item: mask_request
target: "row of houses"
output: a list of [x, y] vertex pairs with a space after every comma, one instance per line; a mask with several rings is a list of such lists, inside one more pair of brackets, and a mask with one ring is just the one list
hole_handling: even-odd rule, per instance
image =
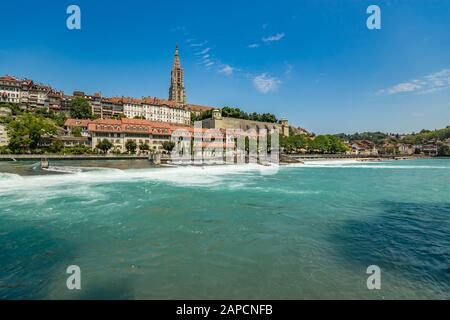
[[421, 154], [431, 156], [436, 156], [438, 153], [438, 148], [437, 144], [431, 144], [415, 145], [400, 143], [391, 143], [387, 142], [380, 146], [376, 146], [376, 144], [371, 141], [367, 140], [356, 140], [352, 142], [347, 144], [349, 150], [346, 154], [366, 156], [391, 155], [406, 156], [410, 156], [416, 154]]
[[153, 97], [143, 97], [139, 99], [128, 97], [105, 97], [101, 93], [87, 94], [81, 91], [76, 91], [71, 95], [67, 95], [62, 91], [56, 90], [49, 86], [36, 83], [28, 79], [20, 79], [10, 76], [2, 76], [0, 79], [0, 102], [15, 104], [24, 109], [32, 110], [43, 109], [69, 113], [72, 100], [77, 97], [85, 99], [90, 105], [95, 116], [102, 119], [110, 119], [122, 117], [135, 118], [140, 118], [153, 121], [165, 122], [179, 124], [191, 124], [191, 112], [197, 115], [202, 112], [214, 109], [213, 107], [182, 103], [171, 100], [160, 99]]
[[[110, 151], [119, 152], [126, 152], [126, 143], [131, 140], [135, 142], [139, 149], [139, 145], [144, 144], [148, 145], [151, 150], [162, 150], [164, 142], [170, 140], [171, 133], [178, 127], [185, 128], [182, 126], [178, 126], [164, 122], [156, 122], [147, 120], [122, 118], [118, 120], [114, 119], [81, 120], [77, 119], [68, 119], [64, 125], [65, 135], [58, 137], [63, 141], [65, 146], [84, 145], [95, 149], [99, 142], [106, 140], [110, 142], [114, 147]], [[77, 134], [74, 133], [77, 129]]]
[[48, 106], [50, 99], [49, 94], [50, 96], [59, 94], [50, 87], [45, 85], [35, 83], [31, 80], [27, 79], [18, 79], [9, 75], [0, 77], [0, 102], [3, 102], [17, 104], [23, 106], [28, 106], [31, 108], [36, 108]]
[[[127, 152], [126, 145], [128, 141], [134, 141], [137, 146], [136, 152], [141, 154], [140, 145], [148, 145], [150, 152], [162, 152], [164, 142], [172, 141], [176, 130], [179, 136], [184, 136], [187, 138], [193, 138], [195, 133], [201, 133], [203, 139], [205, 134], [209, 134], [210, 138], [210, 142], [215, 142], [218, 147], [230, 146], [234, 141], [231, 136], [225, 135], [225, 130], [204, 128], [199, 130], [191, 126], [172, 124], [165, 122], [158, 122], [141, 119], [133, 119], [124, 118], [120, 119], [105, 119], [89, 120], [69, 119], [66, 121], [62, 132], [58, 139], [64, 142], [65, 147], [83, 145], [95, 149], [99, 143], [105, 140], [109, 141], [112, 145], [110, 152]], [[218, 136], [218, 141], [214, 138]], [[210, 143], [206, 146], [211, 147]]]

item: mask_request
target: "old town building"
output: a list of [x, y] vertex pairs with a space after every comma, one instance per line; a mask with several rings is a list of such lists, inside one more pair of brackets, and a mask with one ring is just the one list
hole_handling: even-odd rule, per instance
[[150, 147], [150, 150], [162, 150], [162, 145], [164, 141], [169, 141], [172, 131], [169, 124], [160, 122], [152, 122], [148, 120], [123, 118], [119, 120], [111, 119], [99, 119], [89, 122], [88, 127], [88, 132], [90, 133], [92, 141], [92, 148], [95, 148], [99, 143], [105, 139], [112, 143], [113, 147], [111, 151], [120, 152], [126, 152], [126, 143], [129, 141], [134, 141], [139, 149], [139, 145], [146, 144]]

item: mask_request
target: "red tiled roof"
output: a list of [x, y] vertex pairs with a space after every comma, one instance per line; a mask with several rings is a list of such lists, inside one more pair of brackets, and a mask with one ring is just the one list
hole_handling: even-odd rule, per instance
[[[159, 122], [141, 119], [136, 119], [122, 118], [121, 120], [111, 119], [82, 120], [72, 119], [68, 119], [65, 124], [67, 126], [71, 126], [82, 125], [76, 121], [83, 121], [83, 125], [88, 125], [88, 131], [97, 132], [123, 132], [144, 133], [155, 134], [170, 135], [177, 130], [186, 130], [191, 136], [194, 132], [194, 127], [179, 124], [175, 124], [163, 122]], [[214, 136], [214, 132], [219, 132], [225, 135], [225, 130], [202, 128], [202, 133], [210, 133]]]
[[161, 106], [165, 106], [177, 108], [181, 108], [182, 106], [182, 105], [174, 101], [173, 101], [162, 99], [155, 97], [143, 97], [142, 99], [143, 103], [153, 105]]
[[130, 97], [123, 97], [121, 98], [117, 98], [121, 103], [134, 104], [142, 104], [142, 100], [140, 99], [138, 99]]
[[356, 140], [351, 144], [355, 144], [358, 148], [367, 149], [371, 149], [375, 147], [375, 145], [372, 141], [366, 140]]
[[103, 97], [102, 101], [105, 102], [118, 104], [122, 104], [122, 102], [121, 98], [115, 97], [109, 98]]
[[20, 81], [20, 80], [14, 77], [7, 75], [3, 76], [1, 76], [0, 79], [0, 81], [5, 81], [16, 82]]
[[186, 107], [188, 110], [193, 111], [202, 112], [212, 110], [217, 108], [209, 106], [204, 106], [191, 104], [187, 104]]
[[[143, 97], [140, 99], [129, 97], [119, 97], [103, 98], [106, 100], [112, 102], [119, 103], [142, 104], [146, 104], [160, 106], [165, 106], [177, 108], [183, 108], [182, 104], [177, 103], [177, 102], [159, 98], [155, 97], [151, 97]], [[205, 106], [190, 104], [186, 104], [184, 108], [193, 111], [206, 111], [210, 110], [215, 109], [215, 107], [209, 106]]]
[[93, 120], [83, 119], [67, 119], [64, 125], [67, 126], [88, 126], [88, 124]]
[[177, 128], [168, 123], [162, 122], [158, 122], [140, 119], [134, 119], [122, 118], [121, 120], [107, 119], [99, 119], [89, 122], [88, 126], [88, 130], [95, 132], [122, 132], [145, 133], [160, 134], [169, 135]]

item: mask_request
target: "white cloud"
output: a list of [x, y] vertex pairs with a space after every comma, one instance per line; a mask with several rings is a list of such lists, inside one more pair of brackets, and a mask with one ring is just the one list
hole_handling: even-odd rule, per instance
[[400, 83], [389, 88], [378, 91], [378, 94], [383, 95], [391, 95], [401, 93], [411, 93], [424, 94], [436, 92], [450, 87], [450, 69], [444, 69], [440, 71], [423, 77], [418, 79], [411, 80], [407, 82]]
[[206, 43], [207, 45], [207, 41], [203, 41], [205, 42], [197, 43], [192, 43], [191, 42], [190, 47], [201, 47], [205, 45]]
[[413, 81], [398, 84], [386, 90], [387, 94], [394, 94], [408, 92], [412, 92], [420, 89], [423, 87], [423, 83], [419, 80], [411, 80]]
[[232, 74], [234, 70], [234, 68], [229, 65], [225, 65], [219, 70], [219, 74], [220, 73], [227, 75], [232, 75]]
[[247, 48], [258, 48], [260, 45], [256, 43], [255, 43], [248, 45]]
[[278, 78], [270, 76], [265, 73], [259, 75], [254, 77], [253, 82], [254, 85], [257, 90], [264, 94], [269, 92], [278, 90], [279, 86], [280, 86], [281, 82]]
[[198, 55], [203, 55], [208, 53], [211, 49], [212, 48], [207, 47], [209, 48], [206, 48], [203, 50], [195, 54]]
[[270, 43], [275, 41], [279, 41], [284, 38], [285, 34], [283, 33], [278, 33], [278, 34], [267, 37], [262, 38], [263, 42]]

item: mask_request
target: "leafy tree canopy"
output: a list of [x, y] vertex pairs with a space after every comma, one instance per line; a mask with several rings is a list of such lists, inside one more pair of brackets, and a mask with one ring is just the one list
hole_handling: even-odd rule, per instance
[[167, 152], [171, 152], [175, 146], [175, 142], [171, 141], [164, 141], [162, 145], [164, 150], [169, 151]]
[[109, 140], [105, 139], [101, 140], [103, 141], [98, 142], [98, 145], [97, 143], [96, 148], [100, 150], [104, 153], [106, 154], [113, 146], [113, 145]]
[[314, 153], [342, 153], [347, 151], [347, 146], [337, 136], [329, 135], [321, 135], [317, 136], [313, 139], [309, 138], [304, 135], [292, 135], [288, 137], [281, 136], [280, 141], [280, 145], [286, 152], [290, 153], [298, 151], [302, 149]]
[[[259, 121], [263, 122], [276, 123], [277, 121], [276, 116], [270, 113], [266, 113], [260, 114], [255, 112], [247, 113], [238, 108], [231, 107], [227, 107], [227, 106], [221, 109], [222, 115], [223, 117], [227, 117], [241, 119]], [[194, 121], [199, 121], [205, 119], [212, 118], [212, 110], [208, 110], [203, 112], [198, 116], [192, 113], [191, 120]]]
[[71, 101], [70, 108], [70, 115], [72, 118], [79, 119], [91, 119], [93, 115], [91, 107], [89, 103], [84, 98], [80, 97], [76, 97]]
[[39, 145], [43, 142], [43, 138], [52, 136], [56, 134], [56, 128], [53, 122], [49, 119], [42, 117], [44, 116], [28, 113], [24, 113], [8, 123], [7, 128], [10, 139], [9, 148], [15, 152], [26, 151], [37, 149]]
[[139, 144], [139, 149], [142, 151], [148, 151], [150, 148], [148, 144], [146, 143], [143, 143]]
[[136, 142], [133, 140], [128, 140], [125, 145], [126, 148], [128, 152], [133, 153], [135, 153], [137, 146]]

